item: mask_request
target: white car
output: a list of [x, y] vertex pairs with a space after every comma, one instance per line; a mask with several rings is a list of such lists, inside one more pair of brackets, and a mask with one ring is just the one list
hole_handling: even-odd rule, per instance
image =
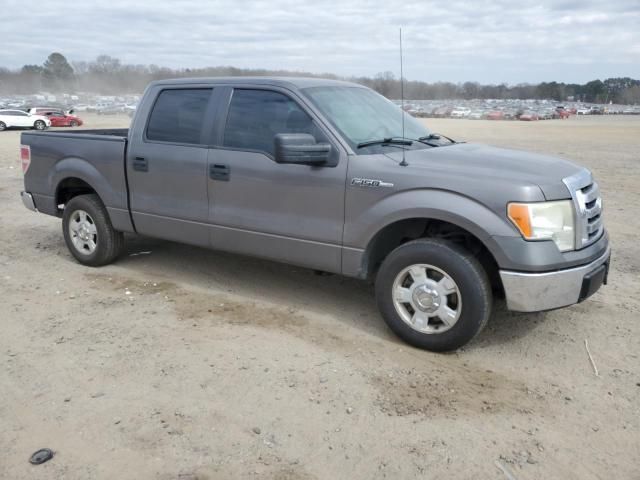
[[78, 105], [74, 105], [72, 109], [77, 112], [86, 112], [91, 107], [87, 104], [76, 104]]
[[451, 112], [450, 117], [453, 118], [466, 118], [470, 115], [471, 111], [471, 109], [466, 107], [456, 107]]
[[577, 110], [577, 115], [587, 115], [591, 114], [591, 110], [588, 108], [580, 108], [578, 109]]
[[33, 115], [20, 110], [0, 110], [0, 132], [8, 128], [30, 128], [38, 130], [44, 130], [51, 126], [50, 118], [40, 115]]

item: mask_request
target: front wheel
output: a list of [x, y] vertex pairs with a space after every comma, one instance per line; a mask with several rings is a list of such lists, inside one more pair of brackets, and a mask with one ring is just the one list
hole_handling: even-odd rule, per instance
[[419, 239], [402, 245], [390, 253], [382, 264], [376, 278], [376, 297], [379, 309], [388, 326], [401, 338], [408, 343], [417, 347], [433, 351], [450, 351], [461, 347], [470, 341], [484, 328], [491, 314], [492, 304], [491, 286], [487, 274], [477, 259], [462, 247], [454, 243], [436, 239]]
[[37, 120], [34, 124], [34, 128], [37, 130], [43, 130], [47, 127], [46, 126], [45, 122], [41, 120]]
[[65, 206], [62, 223], [65, 241], [70, 252], [80, 263], [90, 266], [101, 266], [113, 262], [120, 254], [123, 249], [124, 243], [123, 233], [115, 230], [112, 225], [105, 207], [97, 195], [93, 194], [75, 196]]
[[7, 127], [5, 123], [1, 121], [0, 122], [0, 131], [4, 131]]
[[71, 121], [69, 125], [70, 127], [74, 127], [78, 126], [78, 123], [75, 121]]

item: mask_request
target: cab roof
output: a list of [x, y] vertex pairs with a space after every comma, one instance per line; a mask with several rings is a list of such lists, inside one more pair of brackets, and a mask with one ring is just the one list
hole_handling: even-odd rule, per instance
[[351, 82], [311, 77], [294, 77], [260, 76], [247, 76], [245, 77], [205, 77], [183, 78], [159, 80], [151, 82], [149, 86], [186, 85], [196, 84], [201, 85], [205, 84], [215, 85], [219, 84], [230, 85], [263, 85], [278, 86], [291, 89], [301, 89], [311, 87], [333, 86], [354, 87], [359, 87], [363, 88], [363, 86]]

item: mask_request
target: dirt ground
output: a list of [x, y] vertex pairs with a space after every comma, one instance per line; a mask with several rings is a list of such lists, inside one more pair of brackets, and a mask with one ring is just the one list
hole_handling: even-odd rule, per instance
[[[640, 203], [640, 117], [580, 117], [564, 121], [502, 122], [460, 120], [426, 120], [431, 128], [454, 138], [538, 151], [570, 158], [592, 169], [603, 191], [605, 220], [614, 248], [610, 284], [583, 304], [544, 314], [510, 314], [500, 303], [487, 329], [472, 343], [455, 354], [435, 354], [408, 347], [392, 335], [377, 313], [371, 285], [337, 276], [320, 276], [303, 269], [146, 238], [129, 238], [126, 255], [114, 265], [93, 270], [76, 263], [66, 249], [58, 219], [27, 211], [19, 200], [23, 179], [18, 160], [19, 132], [0, 132], [0, 459], [1, 479], [337, 479], [471, 478], [564, 479], [640, 479], [640, 249], [637, 208]], [[28, 464], [30, 453], [45, 446], [57, 452], [53, 460], [37, 467]], [[126, 117], [87, 117], [87, 128], [127, 125]], [[584, 347], [586, 338], [600, 374], [595, 376]]]

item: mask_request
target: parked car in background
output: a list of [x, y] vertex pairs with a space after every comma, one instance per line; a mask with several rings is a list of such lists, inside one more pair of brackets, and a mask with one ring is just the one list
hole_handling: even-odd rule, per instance
[[554, 110], [550, 109], [544, 109], [537, 112], [536, 112], [540, 120], [549, 120], [554, 118]]
[[82, 119], [74, 115], [57, 112], [47, 112], [43, 114], [51, 121], [51, 126], [56, 127], [74, 127], [83, 125]]
[[571, 114], [568, 110], [566, 110], [564, 106], [557, 106], [555, 112], [555, 118], [565, 119], [569, 117]]
[[52, 106], [48, 107], [35, 107], [29, 108], [28, 113], [36, 115], [45, 115], [46, 113], [55, 112], [59, 113], [64, 114], [68, 112], [73, 112], [73, 110], [66, 110], [61, 107], [57, 107]]
[[90, 106], [87, 104], [78, 104], [73, 106], [73, 111], [80, 112], [87, 112]]
[[108, 109], [114, 105], [111, 103], [108, 103], [100, 102], [95, 104], [89, 105], [87, 107], [87, 111], [92, 112], [99, 112], [102, 110]]
[[0, 110], [0, 131], [3, 131], [9, 128], [32, 128], [38, 130], [44, 130], [50, 126], [51, 124], [50, 120], [44, 116], [31, 114], [21, 110]]
[[522, 112], [518, 110], [512, 109], [508, 109], [510, 110], [505, 110], [503, 113], [503, 119], [506, 120], [517, 120], [519, 116]]
[[539, 120], [539, 116], [536, 112], [530, 111], [525, 111], [519, 116], [519, 120], [524, 121], [534, 121]]
[[125, 104], [124, 109], [124, 113], [126, 113], [129, 118], [133, 118], [137, 108], [137, 104]]
[[585, 107], [577, 109], [577, 115], [588, 115], [592, 112], [591, 111], [589, 108], [583, 108]]
[[467, 118], [471, 112], [470, 108], [464, 107], [455, 107], [451, 112], [450, 114], [451, 118]]
[[486, 118], [489, 120], [500, 120], [504, 119], [504, 111], [495, 110], [488, 113]]
[[442, 117], [446, 117], [449, 116], [453, 109], [452, 108], [447, 106], [442, 106], [444, 107], [439, 107], [435, 109], [432, 113], [433, 116], [438, 118]]
[[468, 118], [471, 119], [477, 120], [483, 118], [485, 114], [485, 112], [481, 110], [474, 110], [469, 113]]
[[98, 107], [96, 111], [97, 115], [114, 115], [119, 114], [123, 112], [122, 107], [121, 107], [117, 105], [105, 105], [107, 106]]

